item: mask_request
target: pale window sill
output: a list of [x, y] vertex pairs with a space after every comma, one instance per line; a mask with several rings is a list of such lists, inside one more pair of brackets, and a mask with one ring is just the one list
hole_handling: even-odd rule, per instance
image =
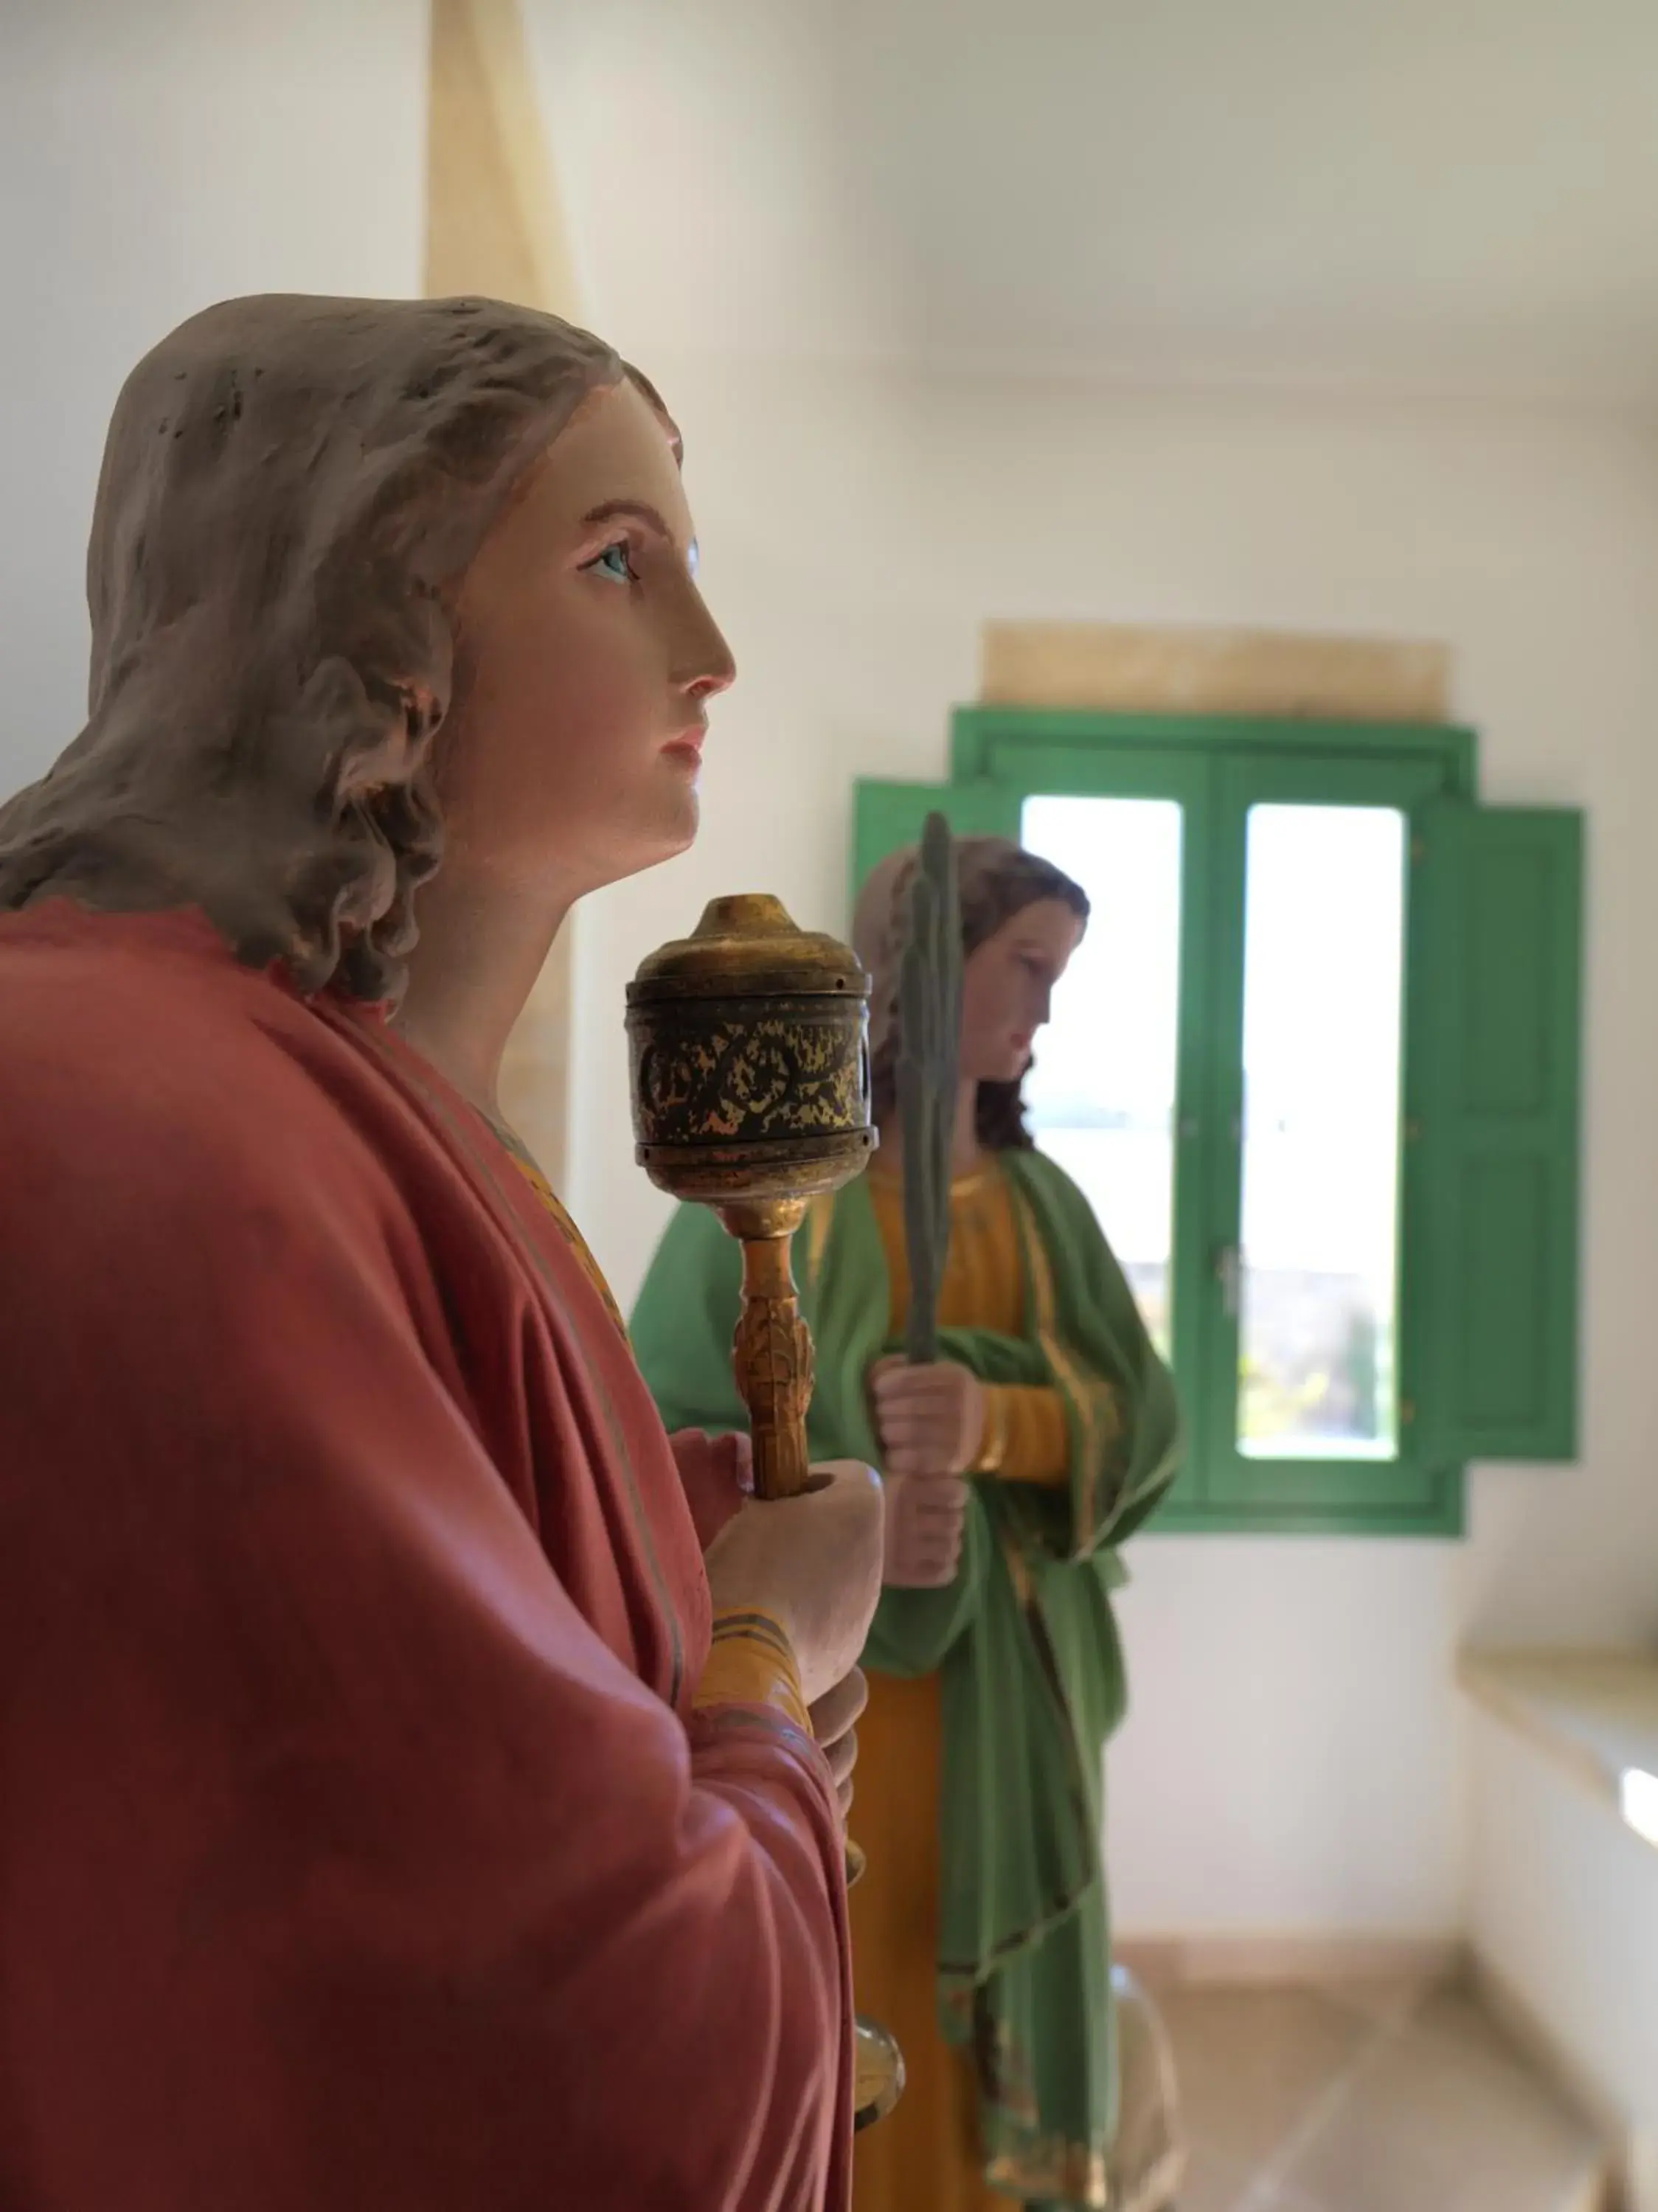
[[1511, 1729], [1582, 1786], [1610, 1805], [1633, 1831], [1658, 1848], [1658, 1654], [1634, 1650], [1467, 1651], [1459, 1660], [1459, 1682], [1476, 1704]]

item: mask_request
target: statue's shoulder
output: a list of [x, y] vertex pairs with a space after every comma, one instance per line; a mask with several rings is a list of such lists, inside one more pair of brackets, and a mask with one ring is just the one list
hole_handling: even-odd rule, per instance
[[1009, 1148], [999, 1156], [1003, 1170], [1015, 1188], [1045, 1205], [1070, 1217], [1082, 1212], [1092, 1219], [1091, 1209], [1082, 1190], [1063, 1167], [1045, 1153], [1033, 1148]]
[[1096, 1264], [1100, 1255], [1110, 1255], [1110, 1246], [1095, 1211], [1082, 1188], [1059, 1164], [1040, 1150], [1021, 1148], [1002, 1154], [1003, 1165], [1015, 1189], [1024, 1197], [1037, 1229], [1050, 1244], [1062, 1241], [1088, 1265]]
[[277, 978], [242, 965], [199, 913], [102, 915], [58, 901], [0, 920], [0, 1144], [46, 1171], [108, 1176], [120, 1163], [136, 1205], [142, 1193], [229, 1180], [269, 1190], [285, 1174], [323, 1180], [329, 1161], [373, 1160], [365, 1118], [350, 1111], [353, 1086], [380, 1085], [360, 1050]]

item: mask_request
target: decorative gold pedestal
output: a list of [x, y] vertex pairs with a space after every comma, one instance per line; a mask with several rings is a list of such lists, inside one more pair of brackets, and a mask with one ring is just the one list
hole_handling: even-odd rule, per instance
[[[711, 902], [693, 936], [666, 945], [643, 963], [627, 993], [637, 1158], [654, 1182], [676, 1198], [711, 1205], [744, 1252], [743, 1304], [734, 1344], [735, 1376], [752, 1422], [756, 1496], [768, 1500], [798, 1495], [808, 1484], [806, 1417], [813, 1385], [813, 1352], [791, 1270], [790, 1243], [813, 1197], [834, 1191], [863, 1170], [877, 1142], [870, 1120], [867, 1015], [869, 981], [851, 950], [830, 937], [800, 932], [775, 897], [751, 894]], [[873, 2023], [857, 2022], [856, 2104], [860, 2128], [890, 2112], [903, 2087], [903, 2061], [893, 2037]], [[849, 1880], [862, 1869], [862, 1855], [849, 1844]]]

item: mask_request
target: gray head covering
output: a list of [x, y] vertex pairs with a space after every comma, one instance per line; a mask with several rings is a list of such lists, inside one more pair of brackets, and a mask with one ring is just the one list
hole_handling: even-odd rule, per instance
[[[894, 1103], [899, 963], [907, 930], [909, 895], [918, 862], [918, 848], [910, 846], [886, 857], [869, 872], [855, 906], [852, 946], [871, 978], [869, 1035], [875, 1114], [878, 1121], [887, 1118]], [[1003, 838], [980, 836], [956, 840], [963, 956], [968, 957], [1023, 908], [1043, 899], [1061, 899], [1085, 922], [1089, 903], [1079, 886], [1051, 863]], [[1026, 1143], [1020, 1084], [979, 1086], [980, 1137], [992, 1150]]]
[[919, 858], [917, 847], [899, 849], [877, 863], [866, 879], [856, 901], [852, 926], [852, 947], [871, 981], [869, 1042], [872, 1054], [880, 1049], [896, 1018], [898, 966], [906, 934], [908, 897]]
[[412, 892], [437, 863], [441, 834], [426, 759], [451, 697], [451, 597], [514, 485], [568, 422], [588, 393], [631, 374], [608, 346], [549, 315], [490, 301], [380, 301], [280, 295], [226, 301], [186, 321], [136, 368], [122, 391], [107, 438], [87, 564], [93, 639], [88, 724], [46, 778], [0, 808], [0, 908], [62, 893], [107, 909], [199, 905], [249, 963], [285, 959], [307, 989], [334, 979], [366, 998], [395, 996], [413, 933]]

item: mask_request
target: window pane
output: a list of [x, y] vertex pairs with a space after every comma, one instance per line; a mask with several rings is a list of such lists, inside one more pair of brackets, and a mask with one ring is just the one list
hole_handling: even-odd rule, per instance
[[1172, 801], [1035, 796], [1023, 808], [1022, 843], [1063, 869], [1087, 891], [1093, 909], [1088, 932], [1055, 995], [1052, 1023], [1040, 1037], [1027, 1094], [1036, 1141], [1078, 1182], [1103, 1226], [1161, 1352], [1169, 1352], [1171, 1322], [1174, 1113], [1179, 1025], [1181, 809]]
[[1395, 810], [1261, 804], [1248, 822], [1244, 1048], [1245, 1073], [1239, 1446], [1250, 1455], [1387, 1458], [1397, 1450], [1396, 1307], [1405, 821]]

